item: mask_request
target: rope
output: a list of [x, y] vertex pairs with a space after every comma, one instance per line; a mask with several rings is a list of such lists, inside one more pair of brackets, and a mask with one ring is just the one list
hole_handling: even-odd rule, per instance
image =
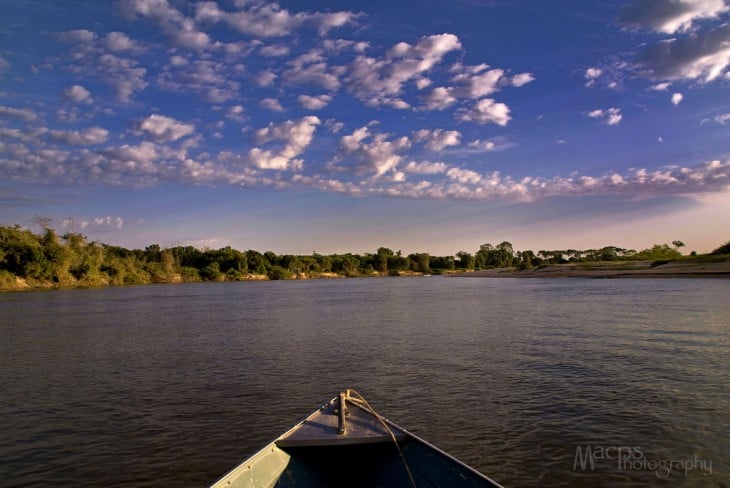
[[410, 481], [412, 487], [417, 488], [417, 485], [406, 460], [394, 434], [384, 418], [372, 408], [365, 398], [353, 389], [348, 389], [346, 392], [346, 397], [349, 401], [362, 408], [377, 418], [387, 431], [394, 443]]

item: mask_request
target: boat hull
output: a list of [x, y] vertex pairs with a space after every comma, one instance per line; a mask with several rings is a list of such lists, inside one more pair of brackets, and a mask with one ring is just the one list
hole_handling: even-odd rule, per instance
[[212, 486], [216, 488], [263, 487], [327, 487], [331, 486], [378, 487], [436, 486], [441, 487], [500, 487], [497, 483], [455, 458], [393, 423], [356, 405], [347, 405], [347, 421], [344, 433], [338, 433], [339, 402], [335, 399], [327, 404], [238, 466]]

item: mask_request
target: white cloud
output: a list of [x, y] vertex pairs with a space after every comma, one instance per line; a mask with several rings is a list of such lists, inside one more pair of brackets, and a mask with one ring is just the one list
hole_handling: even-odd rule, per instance
[[506, 104], [494, 102], [496, 101], [488, 98], [477, 101], [471, 109], [460, 111], [457, 116], [458, 120], [465, 121], [471, 121], [482, 124], [490, 123], [494, 123], [501, 126], [506, 126], [511, 118], [509, 114], [510, 110]]
[[295, 30], [305, 26], [311, 26], [323, 34], [327, 33], [330, 29], [343, 26], [353, 22], [359, 15], [355, 13], [343, 11], [330, 13], [316, 12], [311, 13], [303, 12], [292, 14], [286, 9], [282, 9], [277, 2], [254, 1], [238, 2], [239, 10], [234, 12], [222, 11], [215, 2], [201, 2], [196, 5], [196, 21], [212, 23], [222, 22], [242, 33], [257, 37], [280, 37], [289, 35]]
[[300, 95], [297, 99], [300, 105], [305, 108], [311, 110], [318, 110], [323, 108], [331, 102], [332, 98], [330, 95], [323, 94], [318, 96]]
[[423, 37], [414, 45], [402, 42], [395, 45], [380, 59], [364, 56], [358, 56], [348, 67], [348, 73], [346, 80], [348, 90], [367, 105], [374, 106], [389, 106], [400, 109], [410, 108], [410, 105], [399, 97], [403, 90], [403, 86], [406, 82], [419, 79], [441, 61], [444, 56], [451, 51], [461, 49], [459, 38], [452, 34], [442, 34]]
[[65, 99], [76, 103], [85, 102], [89, 103], [92, 101], [91, 94], [88, 90], [83, 87], [79, 85], [74, 85], [64, 90], [63, 90], [62, 94]]
[[207, 48], [211, 42], [210, 37], [198, 29], [194, 21], [169, 4], [167, 0], [118, 0], [117, 5], [123, 14], [129, 18], [133, 19], [138, 17], [147, 18], [155, 22], [166, 35], [173, 46], [191, 50], [201, 50]]
[[498, 86], [504, 75], [504, 70], [498, 68], [474, 74], [466, 72], [455, 75], [451, 80], [462, 85], [458, 91], [461, 95], [470, 98], [480, 98], [493, 93], [498, 90]]
[[121, 32], [110, 32], [104, 37], [103, 44], [106, 49], [113, 52], [141, 52], [143, 49], [140, 43], [130, 38], [125, 34]]
[[469, 184], [478, 184], [482, 180], [482, 176], [478, 173], [474, 171], [459, 168], [455, 167], [451, 167], [446, 173], [449, 178], [460, 183]]
[[187, 124], [170, 117], [156, 114], [153, 114], [139, 122], [139, 128], [152, 136], [154, 140], [161, 142], [174, 141], [191, 134], [196, 130], [194, 124]]
[[490, 151], [495, 150], [496, 146], [495, 142], [488, 140], [475, 140], [468, 143], [467, 146], [469, 148], [480, 151]]
[[725, 114], [720, 114], [716, 116], [715, 115], [714, 121], [718, 123], [718, 124], [725, 125], [726, 122], [730, 122], [730, 113], [723, 113]]
[[436, 129], [432, 130], [426, 129], [421, 129], [413, 133], [413, 140], [417, 142], [424, 142], [427, 148], [433, 151], [440, 151], [447, 147], [460, 144], [461, 133], [457, 131], [448, 131], [441, 129]]
[[432, 90], [426, 95], [423, 98], [423, 103], [422, 108], [426, 110], [442, 110], [456, 103], [459, 99], [453, 94], [454, 90], [453, 87], [437, 87]]
[[290, 48], [283, 44], [275, 44], [263, 46], [259, 48], [259, 52], [262, 56], [269, 57], [279, 57], [286, 56], [290, 53]]
[[263, 87], [272, 85], [278, 76], [274, 73], [270, 71], [262, 71], [255, 76], [255, 81], [259, 86]]
[[347, 50], [351, 50], [355, 52], [362, 53], [366, 51], [370, 47], [369, 43], [364, 41], [356, 42], [351, 40], [341, 39], [326, 39], [322, 41], [322, 47], [330, 52], [337, 53]]
[[420, 162], [410, 161], [402, 170], [408, 173], [423, 174], [437, 174], [444, 173], [448, 167], [446, 163], [440, 162], [430, 162], [426, 161]]
[[188, 64], [188, 60], [184, 57], [179, 55], [174, 55], [169, 58], [169, 61], [170, 65], [175, 66], [184, 66]]
[[621, 21], [632, 26], [641, 27], [658, 32], [669, 34], [689, 31], [697, 20], [718, 18], [722, 14], [730, 10], [724, 0], [642, 0], [625, 7], [620, 16]]
[[102, 76], [105, 82], [109, 84], [115, 88], [118, 100], [124, 102], [128, 102], [134, 93], [147, 87], [147, 83], [144, 79], [147, 69], [140, 67], [137, 61], [126, 58], [122, 58], [112, 54], [103, 54], [98, 58], [95, 71]]
[[529, 83], [535, 80], [534, 76], [530, 73], [522, 73], [515, 75], [511, 78], [511, 82], [513, 86], [518, 87], [524, 86], [524, 85]]
[[221, 61], [216, 61], [209, 59], [198, 59], [186, 65], [171, 65], [164, 68], [157, 78], [157, 84], [164, 89], [176, 92], [190, 92], [200, 94], [208, 101], [214, 103], [223, 103], [237, 98], [240, 87], [240, 83], [236, 80], [245, 70], [244, 66], [240, 64], [231, 65]]
[[287, 63], [291, 67], [282, 73], [282, 79], [289, 84], [313, 84], [332, 91], [337, 90], [340, 85], [340, 75], [344, 73], [345, 67], [331, 67], [327, 65], [324, 58], [320, 52], [316, 51], [311, 51], [292, 60]]
[[32, 110], [28, 108], [24, 108], [20, 109], [6, 106], [0, 105], [0, 117], [4, 117], [9, 118], [20, 120], [26, 122], [30, 122], [36, 120], [38, 117], [36, 113]]
[[591, 67], [585, 70], [584, 76], [586, 80], [585, 86], [588, 87], [595, 85], [596, 81], [601, 75], [603, 71], [599, 68]]
[[667, 91], [671, 83], [667, 82], [662, 82], [664, 83], [659, 83], [651, 86], [650, 85], [649, 90], [654, 91]]
[[370, 174], [373, 180], [379, 179], [390, 173], [392, 177], [398, 173], [397, 168], [402, 159], [401, 152], [411, 146], [410, 140], [406, 137], [397, 138], [393, 140], [389, 140], [390, 135], [382, 133], [371, 133], [370, 128], [366, 126], [355, 130], [352, 134], [342, 137], [340, 141], [341, 155], [329, 165], [330, 169], [338, 169], [342, 167], [337, 163], [346, 160], [353, 163], [348, 167], [358, 174]]
[[298, 170], [303, 169], [303, 159], [294, 159], [307, 148], [313, 139], [316, 128], [322, 122], [315, 116], [308, 116], [296, 121], [289, 120], [279, 124], [270, 123], [266, 128], [259, 129], [255, 133], [256, 143], [262, 144], [272, 141], [284, 141], [284, 147], [278, 152], [257, 148], [253, 148], [248, 155], [250, 162], [260, 169], [285, 170], [291, 169]]
[[5, 59], [1, 56], [0, 57], [0, 75], [1, 75], [10, 68], [10, 63]]
[[674, 93], [671, 97], [671, 101], [675, 106], [679, 104], [683, 99], [684, 98], [682, 93], [676, 92], [678, 93]]
[[284, 112], [285, 110], [278, 100], [273, 98], [265, 98], [260, 100], [258, 104], [261, 107], [271, 111], [278, 112]]
[[[230, 107], [227, 111], [225, 116], [230, 119], [242, 122], [244, 119], [243, 115], [245, 111], [243, 105], [235, 105]], [[217, 128], [222, 128], [221, 126]]]
[[50, 130], [49, 134], [54, 140], [71, 145], [96, 145], [106, 142], [108, 139], [109, 132], [101, 127], [92, 127], [79, 131]]
[[344, 127], [344, 123], [340, 121], [338, 121], [334, 119], [328, 119], [325, 121], [325, 125], [328, 129], [330, 133], [335, 134], [340, 132]]
[[639, 64], [644, 70], [643, 74], [652, 78], [657, 78], [667, 80], [696, 80], [702, 83], [707, 83], [730, 76], [728, 69], [730, 65], [730, 24], [724, 24], [716, 29], [705, 33], [693, 35], [658, 43], [647, 48], [640, 54], [638, 60]]
[[600, 109], [596, 109], [589, 112], [587, 114], [588, 117], [601, 119], [602, 123], [609, 125], [616, 125], [620, 123], [622, 119], [622, 115], [619, 108], [610, 108], [604, 110]]

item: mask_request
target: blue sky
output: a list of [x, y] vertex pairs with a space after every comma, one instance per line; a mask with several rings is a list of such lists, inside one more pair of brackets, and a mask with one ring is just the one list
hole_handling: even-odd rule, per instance
[[724, 0], [673, 0], [557, 2], [505, 1], [302, 2], [134, 0], [76, 2], [25, 1], [5, 4], [0, 22], [0, 223], [32, 227], [36, 216], [49, 216], [60, 231], [73, 229], [101, 242], [136, 247], [152, 244], [268, 250], [283, 253], [373, 252], [378, 246], [446, 255], [509, 239], [517, 249], [589, 248], [612, 244], [639, 249], [681, 238], [689, 249], [705, 252], [727, 241], [730, 204], [730, 5]]

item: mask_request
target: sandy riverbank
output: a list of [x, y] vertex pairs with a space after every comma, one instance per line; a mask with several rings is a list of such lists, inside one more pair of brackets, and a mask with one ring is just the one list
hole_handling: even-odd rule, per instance
[[567, 278], [571, 277], [594, 278], [608, 278], [657, 277], [666, 278], [671, 277], [690, 278], [715, 277], [730, 278], [730, 261], [715, 263], [692, 263], [674, 262], [652, 267], [650, 262], [610, 263], [584, 263], [553, 265], [543, 266], [525, 270], [520, 270], [516, 268], [503, 268], [483, 270], [459, 274], [459, 276], [472, 277], [508, 277], [531, 278]]

